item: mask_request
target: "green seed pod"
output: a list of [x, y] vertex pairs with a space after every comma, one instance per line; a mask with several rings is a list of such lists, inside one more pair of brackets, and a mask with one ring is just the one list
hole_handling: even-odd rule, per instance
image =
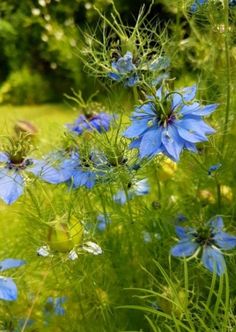
[[187, 293], [182, 289], [176, 290], [175, 292], [172, 288], [168, 287], [165, 287], [161, 297], [159, 299], [159, 303], [160, 307], [165, 313], [169, 314], [173, 314], [177, 317], [179, 318], [183, 315], [187, 308], [188, 302]]
[[61, 220], [60, 220], [54, 224], [56, 225], [50, 226], [48, 234], [48, 244], [52, 250], [60, 252], [68, 252], [74, 248], [76, 246], [80, 245], [82, 241], [83, 235], [83, 230], [84, 232], [83, 226], [75, 217], [71, 217], [69, 224]]

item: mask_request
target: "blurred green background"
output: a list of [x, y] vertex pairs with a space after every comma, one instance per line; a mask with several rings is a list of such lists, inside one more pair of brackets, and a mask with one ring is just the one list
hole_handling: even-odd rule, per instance
[[[1, 47], [0, 58], [0, 104], [10, 103], [15, 104], [36, 104], [48, 102], [59, 102], [64, 98], [64, 94], [71, 92], [72, 88], [81, 90], [87, 95], [94, 91], [99, 82], [88, 77], [79, 58], [79, 52], [83, 44], [83, 33], [88, 27], [92, 30], [97, 28], [101, 23], [95, 7], [109, 15], [112, 8], [111, 0], [96, 0], [92, 1], [74, 0], [0, 0], [0, 43]], [[116, 0], [115, 4], [125, 23], [132, 25], [143, 3], [148, 6], [152, 1], [134, 0], [130, 1]], [[148, 19], [163, 22], [172, 20], [176, 14], [174, 3], [163, 1], [155, 1]]]

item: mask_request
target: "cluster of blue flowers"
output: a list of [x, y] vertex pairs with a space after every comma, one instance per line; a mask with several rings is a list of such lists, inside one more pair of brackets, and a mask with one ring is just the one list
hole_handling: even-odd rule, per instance
[[[111, 162], [105, 151], [101, 151], [95, 147], [84, 155], [81, 148], [81, 143], [87, 136], [106, 135], [114, 123], [117, 116], [104, 112], [84, 112], [71, 124], [66, 125], [67, 130], [75, 138], [76, 146], [54, 150], [39, 160], [20, 151], [20, 137], [17, 149], [17, 158], [13, 157], [11, 150], [0, 151], [0, 198], [7, 204], [12, 204], [23, 194], [25, 185], [30, 177], [36, 177], [52, 185], [65, 184], [70, 191], [82, 187], [90, 190], [100, 183], [106, 183], [108, 174], [111, 179], [109, 183], [115, 182], [113, 178], [116, 169], [120, 167], [127, 176], [111, 195], [113, 202], [113, 207], [128, 205], [130, 200], [141, 199], [150, 193], [151, 187], [149, 180], [137, 173], [144, 163], [159, 156], [167, 157], [174, 162], [178, 162], [184, 150], [194, 153], [198, 152], [197, 144], [208, 141], [210, 136], [216, 132], [204, 119], [216, 111], [218, 104], [203, 104], [197, 100], [197, 86], [194, 85], [180, 89], [170, 89], [168, 82], [170, 61], [164, 56], [158, 56], [149, 60], [142, 61], [133, 55], [132, 51], [127, 51], [111, 61], [110, 70], [107, 75], [109, 79], [140, 92], [140, 98], [130, 117], [131, 122], [119, 138], [125, 140], [128, 145], [128, 153], [135, 153], [135, 162], [130, 166], [129, 157]], [[190, 259], [201, 254], [201, 261], [204, 267], [220, 276], [226, 271], [226, 263], [224, 257], [224, 250], [233, 250], [236, 246], [236, 237], [225, 232], [224, 228], [223, 219], [219, 216], [196, 228], [179, 226], [179, 222], [191, 222], [183, 215], [178, 213], [176, 233], [180, 241], [170, 249], [170, 254], [175, 257], [186, 258]], [[98, 256], [104, 252], [96, 243], [89, 240], [80, 243], [72, 249], [64, 249], [68, 253], [67, 258], [73, 261], [77, 259], [79, 254], [84, 252]], [[13, 301], [17, 299], [17, 288], [12, 278], [0, 276], [0, 300]], [[67, 297], [48, 297], [44, 316], [50, 317], [52, 312], [56, 315], [61, 316], [65, 314], [64, 304]], [[112, 222], [112, 218], [105, 210], [97, 216], [97, 229], [101, 234]], [[0, 272], [26, 264], [23, 260], [7, 259], [0, 262]], [[48, 245], [44, 245], [37, 250], [38, 255], [42, 257], [53, 257], [55, 251]], [[143, 240], [146, 244], [160, 238], [159, 234], [152, 236], [149, 232], [143, 231]], [[209, 180], [216, 175], [222, 164], [218, 163], [208, 169]], [[160, 73], [146, 82], [143, 72]], [[207, 2], [198, 0], [191, 7], [193, 12], [201, 5]], [[231, 6], [235, 4], [234, 0], [230, 2]], [[81, 139], [80, 144], [76, 139]]]

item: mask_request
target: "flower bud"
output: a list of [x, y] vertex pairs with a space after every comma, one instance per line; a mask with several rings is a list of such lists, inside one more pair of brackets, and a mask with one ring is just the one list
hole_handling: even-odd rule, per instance
[[168, 314], [172, 314], [173, 313], [176, 317], [180, 318], [183, 315], [187, 308], [188, 302], [187, 294], [183, 289], [175, 290], [169, 287], [165, 287], [163, 292], [162, 295], [164, 297], [160, 297], [159, 301], [159, 305], [162, 310], [166, 313]]
[[209, 190], [205, 189], [201, 190], [200, 190], [197, 195], [200, 201], [203, 205], [214, 204], [215, 204], [215, 199], [213, 195]]
[[166, 159], [163, 160], [163, 162], [161, 162], [160, 167], [158, 171], [159, 177], [161, 181], [165, 181], [169, 179], [174, 176], [174, 175], [176, 171], [177, 167], [176, 163], [171, 160], [166, 158]]
[[69, 223], [63, 220], [56, 221], [54, 226], [50, 226], [50, 228], [48, 234], [48, 243], [51, 249], [52, 250], [60, 252], [67, 252], [71, 251], [74, 247], [81, 244], [84, 230], [82, 224], [74, 217], [72, 217]]
[[220, 191], [222, 199], [230, 203], [231, 201], [232, 203], [233, 195], [232, 190], [229, 186], [223, 185], [220, 186]]

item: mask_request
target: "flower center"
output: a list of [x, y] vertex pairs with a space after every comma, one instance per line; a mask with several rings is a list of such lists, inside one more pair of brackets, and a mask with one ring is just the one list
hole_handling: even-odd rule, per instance
[[196, 239], [195, 241], [201, 245], [213, 245], [215, 243], [214, 238], [214, 234], [211, 229], [207, 228], [199, 228], [194, 235], [194, 236]]
[[33, 164], [33, 163], [32, 159], [25, 159], [19, 162], [20, 161], [12, 160], [12, 158], [8, 164], [7, 163], [7, 168], [11, 170], [11, 169], [18, 170], [22, 170]]

